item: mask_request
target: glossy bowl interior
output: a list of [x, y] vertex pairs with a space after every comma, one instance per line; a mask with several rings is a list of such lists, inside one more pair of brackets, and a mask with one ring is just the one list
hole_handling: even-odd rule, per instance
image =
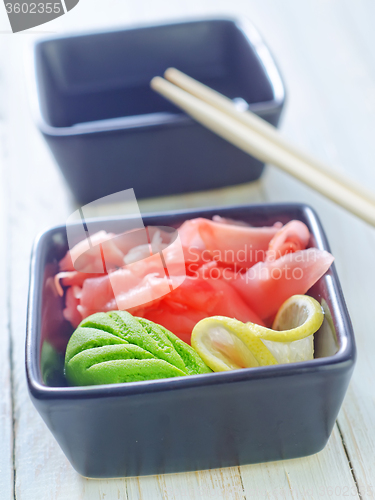
[[[88, 387], [68, 387], [63, 375], [62, 366], [65, 347], [73, 328], [62, 317], [63, 300], [52, 292], [51, 280], [57, 269], [57, 263], [67, 250], [66, 227], [56, 227], [42, 234], [36, 242], [32, 259], [26, 349], [26, 371], [31, 398], [72, 464], [82, 475], [90, 477], [114, 477], [184, 471], [235, 465], [302, 456], [320, 451], [327, 442], [346, 390], [355, 361], [355, 346], [353, 332], [334, 265], [308, 292], [322, 304], [326, 312], [326, 318], [321, 329], [315, 334], [315, 360], [285, 365], [270, 366], [172, 379]], [[221, 208], [148, 215], [143, 217], [145, 225], [179, 226], [184, 220], [196, 217], [211, 217], [216, 214], [248, 222], [256, 226], [271, 225], [278, 221], [285, 223], [297, 218], [307, 224], [312, 235], [310, 245], [330, 251], [325, 235], [316, 214], [306, 205], [282, 204]], [[121, 219], [105, 219], [107, 230], [121, 232]]]

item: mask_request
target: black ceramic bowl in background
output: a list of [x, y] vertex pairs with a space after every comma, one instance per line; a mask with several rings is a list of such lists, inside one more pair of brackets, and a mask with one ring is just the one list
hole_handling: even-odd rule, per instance
[[[315, 336], [315, 359], [304, 362], [161, 380], [85, 387], [67, 387], [63, 377], [62, 364], [65, 347], [72, 329], [62, 316], [63, 301], [51, 289], [51, 278], [57, 270], [57, 263], [67, 250], [66, 229], [62, 226], [47, 231], [38, 238], [32, 255], [26, 348], [26, 368], [29, 391], [34, 404], [75, 469], [82, 475], [95, 478], [145, 475], [205, 469], [300, 457], [320, 451], [327, 443], [346, 391], [355, 362], [355, 346], [352, 328], [334, 265], [308, 293], [324, 304], [327, 314], [322, 327]], [[271, 225], [278, 221], [285, 223], [292, 219], [299, 219], [307, 224], [312, 234], [312, 246], [329, 250], [324, 232], [314, 212], [306, 205], [282, 204], [210, 209], [144, 216], [145, 225], [179, 226], [186, 219], [197, 217], [211, 217], [215, 214], [246, 221], [256, 226]], [[121, 219], [107, 219], [107, 230], [121, 232]], [[56, 386], [46, 385], [43, 378]]]
[[148, 197], [215, 188], [252, 181], [260, 177], [264, 165], [246, 154], [197, 123], [150, 89], [149, 84], [152, 77], [163, 74], [168, 67], [173, 66], [233, 99], [241, 98], [249, 104], [249, 108], [274, 125], [278, 123], [284, 100], [284, 87], [278, 71], [268, 50], [252, 25], [246, 21], [221, 19], [187, 22], [116, 31], [47, 38], [35, 43], [30, 68], [30, 96], [35, 119], [54, 155], [77, 201], [84, 204], [121, 190], [134, 188], [138, 197]]

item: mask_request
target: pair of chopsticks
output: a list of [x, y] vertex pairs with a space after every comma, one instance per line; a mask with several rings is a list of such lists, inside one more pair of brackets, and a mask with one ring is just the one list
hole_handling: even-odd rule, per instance
[[179, 107], [201, 124], [236, 146], [260, 160], [275, 165], [373, 226], [375, 226], [375, 195], [345, 176], [288, 143], [274, 127], [250, 111], [240, 111], [230, 99], [215, 91], [174, 68], [170, 68], [164, 73], [165, 79], [157, 76], [151, 80], [151, 88]]

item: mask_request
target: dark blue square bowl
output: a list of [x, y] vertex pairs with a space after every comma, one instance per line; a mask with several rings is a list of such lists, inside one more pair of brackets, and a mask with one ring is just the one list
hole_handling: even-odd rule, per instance
[[201, 126], [149, 88], [151, 77], [163, 74], [168, 67], [173, 66], [232, 98], [240, 98], [247, 102], [250, 109], [277, 126], [284, 101], [284, 87], [278, 71], [268, 50], [252, 25], [246, 21], [226, 19], [211, 19], [116, 31], [47, 38], [35, 43], [29, 71], [30, 93], [33, 113], [38, 125], [53, 153], [77, 201], [84, 204], [121, 190], [134, 188], [138, 197], [148, 197], [215, 188], [259, 179], [264, 165]]
[[[315, 359], [304, 362], [153, 381], [82, 387], [67, 387], [63, 376], [62, 365], [65, 347], [72, 330], [62, 316], [63, 302], [50, 289], [51, 277], [56, 273], [58, 260], [67, 252], [66, 228], [61, 226], [46, 231], [37, 239], [32, 256], [26, 346], [26, 372], [31, 399], [73, 466], [83, 476], [95, 478], [147, 475], [215, 468], [300, 457], [318, 452], [326, 445], [344, 397], [355, 362], [355, 343], [351, 324], [334, 265], [314, 286], [308, 293], [322, 303], [326, 311], [326, 318], [321, 329], [315, 335]], [[256, 226], [271, 225], [278, 221], [285, 223], [293, 219], [299, 219], [308, 225], [312, 235], [312, 245], [329, 251], [327, 240], [316, 214], [308, 206], [296, 204], [281, 204], [209, 209], [149, 215], [144, 217], [145, 225], [179, 226], [186, 219], [197, 217], [211, 218], [214, 214], [246, 221]], [[108, 219], [108, 230], [119, 232], [120, 219]]]

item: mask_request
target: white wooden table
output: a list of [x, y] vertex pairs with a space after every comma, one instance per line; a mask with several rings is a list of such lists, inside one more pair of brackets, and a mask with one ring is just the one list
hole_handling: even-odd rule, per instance
[[288, 88], [288, 101], [282, 124], [283, 133], [297, 144], [346, 172], [375, 190], [375, 4], [373, 0], [183, 0], [81, 0], [78, 6], [67, 15], [31, 32], [14, 35], [10, 33], [5, 11], [0, 4], [0, 236], [0, 333], [1, 337], [0, 362], [0, 498], [21, 500], [166, 499], [263, 499], [372, 498], [375, 494], [375, 394], [374, 371], [375, 346], [374, 296], [375, 270], [374, 259], [375, 231], [294, 180], [270, 166], [261, 180], [255, 184], [205, 193], [141, 201], [141, 211], [264, 201], [301, 201], [310, 203], [319, 213], [329, 237], [356, 334], [358, 362], [347, 396], [327, 447], [317, 455], [295, 460], [192, 473], [114, 480], [86, 480], [74, 471], [31, 403], [27, 393], [24, 366], [24, 348], [29, 259], [32, 242], [38, 231], [63, 222], [73, 210], [72, 200], [53, 159], [30, 117], [24, 81], [24, 50], [32, 39], [48, 31], [58, 32], [142, 23], [204, 15], [243, 15], [251, 19], [261, 32], [278, 62]]

